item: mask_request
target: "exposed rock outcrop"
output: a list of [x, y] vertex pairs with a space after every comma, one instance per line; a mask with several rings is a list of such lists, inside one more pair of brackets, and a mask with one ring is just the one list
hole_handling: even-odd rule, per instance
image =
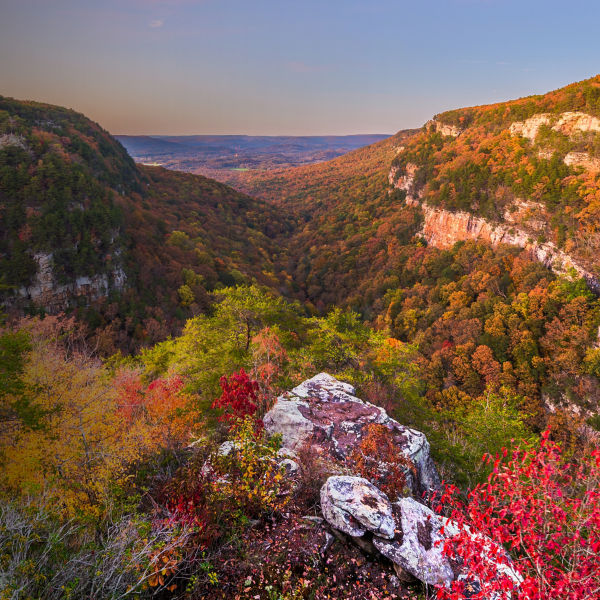
[[539, 242], [531, 238], [531, 234], [521, 229], [503, 224], [498, 224], [465, 212], [454, 212], [444, 209], [430, 206], [423, 201], [422, 206], [425, 217], [422, 232], [423, 237], [434, 247], [443, 248], [448, 248], [458, 241], [471, 240], [483, 241], [492, 245], [507, 244], [525, 249], [537, 260], [558, 275], [569, 276], [572, 271], [586, 280], [590, 289], [600, 295], [600, 282], [596, 276], [583, 267], [568, 254], [557, 248], [553, 242]]
[[563, 159], [564, 163], [569, 166], [582, 167], [587, 171], [596, 172], [600, 172], [600, 159], [591, 156], [586, 152], [569, 152]]
[[21, 149], [29, 151], [30, 150], [23, 136], [10, 133], [0, 135], [0, 149], [5, 147], [12, 146], [21, 148]]
[[509, 130], [512, 135], [519, 135], [531, 140], [535, 140], [542, 125], [551, 125], [553, 130], [560, 132], [566, 135], [570, 136], [577, 132], [600, 132], [600, 119], [586, 113], [569, 111], [556, 115], [549, 113], [542, 113], [534, 115], [524, 121], [511, 123]]
[[30, 284], [19, 289], [18, 296], [45, 308], [48, 313], [56, 313], [68, 308], [73, 299], [79, 297], [85, 297], [87, 301], [93, 301], [107, 296], [111, 290], [122, 291], [126, 284], [126, 274], [120, 266], [116, 266], [110, 272], [87, 276], [78, 277], [68, 284], [61, 284], [56, 280], [53, 269], [53, 255], [49, 253], [36, 253], [33, 258], [37, 262], [38, 270]]
[[506, 207], [503, 216], [505, 222], [514, 225], [523, 226], [536, 232], [542, 232], [546, 229], [549, 216], [543, 204], [526, 200], [517, 199]]
[[425, 128], [432, 127], [436, 133], [439, 133], [444, 136], [458, 137], [462, 132], [463, 130], [457, 126], [444, 123], [434, 118], [426, 123]]
[[[592, 291], [600, 296], [600, 279], [567, 253], [561, 250], [552, 242], [541, 242], [534, 239], [535, 231], [528, 231], [510, 224], [496, 223], [463, 211], [452, 211], [430, 205], [415, 192], [413, 183], [416, 165], [402, 173], [396, 168], [391, 169], [389, 178], [393, 186], [407, 191], [406, 203], [411, 206], [420, 205], [423, 211], [424, 219], [421, 235], [432, 246], [445, 249], [452, 247], [456, 242], [470, 240], [486, 242], [494, 246], [506, 244], [525, 249], [537, 260], [556, 274], [569, 277], [572, 271], [585, 280]], [[544, 223], [540, 221], [530, 228], [539, 230]], [[534, 203], [529, 203], [530, 208]]]
[[281, 434], [283, 448], [296, 451], [308, 444], [323, 457], [342, 466], [346, 465], [346, 459], [359, 444], [370, 424], [379, 424], [386, 427], [398, 448], [398, 453], [407, 459], [415, 468], [406, 470], [407, 487], [415, 494], [420, 494], [439, 487], [439, 476], [430, 456], [429, 444], [424, 434], [404, 426], [388, 416], [385, 410], [354, 396], [355, 390], [350, 384], [344, 383], [325, 373], [321, 373], [278, 398], [274, 406], [263, 418], [266, 431], [270, 434]]
[[[385, 557], [391, 561], [398, 577], [406, 581], [417, 579], [431, 586], [446, 586], [458, 579], [463, 579], [477, 587], [477, 581], [462, 571], [459, 561], [449, 559], [444, 552], [444, 544], [460, 532], [457, 524], [437, 514], [413, 498], [405, 496], [393, 504], [381, 489], [364, 477], [341, 474], [328, 477], [320, 489], [321, 512], [327, 524], [338, 538], [355, 544], [369, 555]], [[395, 437], [399, 454], [410, 458], [418, 469], [411, 490], [416, 494], [438, 486], [438, 475], [429, 455], [429, 446], [424, 435], [402, 426], [388, 416], [385, 410], [356, 398], [354, 387], [323, 372], [278, 398], [275, 405], [263, 418], [267, 433], [282, 435], [283, 446], [277, 456], [293, 462], [301, 460], [302, 454], [295, 452], [307, 444], [323, 457], [344, 466], [344, 458], [359, 446], [364, 428], [373, 423], [384, 425]], [[490, 539], [476, 537], [484, 557], [497, 555], [497, 548]], [[512, 566], [494, 563], [498, 568], [511, 576]], [[220, 452], [229, 452], [234, 449], [223, 445]], [[315, 522], [318, 526], [322, 523], [317, 517]]]
[[551, 115], [549, 114], [541, 113], [533, 116], [522, 122], [515, 122], [510, 125], [509, 130], [512, 135], [519, 135], [531, 140], [535, 140], [541, 126], [550, 124]]
[[414, 179], [418, 166], [413, 163], [407, 163], [402, 174], [399, 175], [400, 171], [398, 167], [392, 167], [389, 174], [388, 178], [391, 186], [392, 185], [397, 189], [405, 191], [407, 200], [412, 199], [412, 191]]
[[392, 506], [387, 496], [365, 478], [346, 476], [334, 476], [329, 478], [322, 488], [320, 495], [322, 513], [326, 520], [335, 528], [353, 537], [361, 537], [368, 531], [382, 538], [390, 540], [394, 538], [396, 525], [392, 512]]
[[563, 112], [553, 128], [554, 129], [567, 135], [571, 135], [577, 131], [586, 132], [600, 132], [600, 119], [591, 115], [582, 112], [574, 111], [569, 111], [567, 112]]

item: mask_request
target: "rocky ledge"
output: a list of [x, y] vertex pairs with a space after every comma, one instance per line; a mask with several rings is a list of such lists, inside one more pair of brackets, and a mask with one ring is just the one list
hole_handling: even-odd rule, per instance
[[[496, 247], [500, 244], [504, 244], [523, 248], [536, 260], [557, 275], [571, 278], [573, 273], [584, 279], [592, 292], [600, 296], [600, 279], [578, 260], [557, 247], [553, 242], [541, 242], [536, 239], [544, 225], [542, 221], [529, 222], [529, 230], [515, 226], [512, 222], [504, 223], [493, 222], [474, 214], [462, 211], [454, 211], [430, 205], [421, 194], [415, 190], [414, 179], [418, 166], [409, 162], [403, 170], [393, 166], [388, 176], [392, 187], [406, 192], [405, 204], [422, 208], [424, 218], [420, 235], [433, 247], [444, 249], [451, 248], [456, 242], [470, 240], [484, 242]], [[532, 205], [535, 203], [519, 200], [514, 204], [525, 204]]]

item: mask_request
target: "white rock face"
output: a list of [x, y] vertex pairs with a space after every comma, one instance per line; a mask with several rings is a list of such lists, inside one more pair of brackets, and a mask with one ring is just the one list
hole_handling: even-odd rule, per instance
[[290, 477], [294, 477], [300, 473], [300, 465], [294, 460], [286, 458], [279, 462], [280, 466], [284, 467], [286, 475]]
[[[334, 530], [349, 535], [354, 543], [369, 552], [379, 552], [393, 562], [401, 578], [415, 577], [430, 586], [445, 586], [461, 576], [473, 582], [443, 555], [443, 542], [459, 532], [457, 525], [438, 515], [412, 498], [402, 498], [393, 505], [385, 493], [364, 477], [348, 475], [336, 475], [328, 478], [320, 490], [320, 501], [323, 517]], [[385, 410], [356, 398], [354, 387], [325, 373], [320, 373], [279, 398], [273, 408], [264, 418], [265, 428], [268, 434], [280, 433], [285, 444], [278, 452], [279, 463], [289, 468], [288, 475], [293, 476], [300, 459], [295, 451], [306, 443], [323, 456], [344, 466], [344, 459], [360, 442], [364, 427], [374, 423], [386, 426], [397, 443], [399, 453], [411, 459], [416, 468], [417, 474], [412, 482], [413, 493], [439, 487], [438, 475], [429, 455], [429, 446], [423, 434], [401, 426], [387, 415]], [[484, 556], [492, 555], [492, 541], [482, 537], [480, 545]], [[512, 570], [510, 566], [498, 565], [498, 569]], [[230, 452], [233, 448], [221, 446], [221, 451]]]
[[9, 133], [0, 135], [0, 148], [11, 146], [19, 147], [25, 150], [29, 150], [28, 146], [24, 137], [19, 135]]
[[104, 273], [91, 276], [83, 276], [76, 278], [74, 282], [69, 284], [59, 284], [54, 277], [53, 266], [53, 255], [49, 253], [38, 253], [33, 256], [38, 266], [38, 270], [30, 285], [18, 289], [18, 295], [46, 308], [48, 312], [55, 313], [67, 308], [73, 297], [84, 296], [90, 300], [95, 300], [107, 296], [111, 290], [123, 291], [126, 284], [126, 275], [121, 267], [116, 267], [108, 274]]
[[390, 184], [397, 189], [405, 191], [407, 200], [413, 197], [413, 187], [414, 179], [418, 166], [413, 163], [407, 163], [403, 174], [399, 176], [400, 170], [396, 167], [392, 167], [388, 177]]
[[[455, 580], [464, 580], [477, 589], [479, 584], [476, 578], [461, 569], [457, 563], [453, 566], [444, 552], [445, 543], [461, 532], [458, 525], [449, 519], [437, 515], [427, 507], [412, 498], [403, 498], [392, 505], [384, 494], [364, 478], [341, 476], [329, 478], [321, 491], [321, 507], [324, 518], [334, 528], [352, 537], [354, 542], [368, 552], [379, 552], [393, 563], [398, 574], [405, 580], [413, 577], [428, 585], [437, 587], [448, 586]], [[492, 540], [478, 534], [473, 534], [466, 530], [467, 534], [480, 549], [482, 560], [494, 566], [498, 573], [504, 575], [518, 585], [522, 580], [506, 554], [502, 561], [495, 557], [502, 556], [503, 552]], [[492, 600], [500, 600], [500, 596], [494, 596]], [[373, 535], [364, 537], [368, 533]]]
[[425, 218], [421, 233], [430, 245], [440, 248], [451, 248], [457, 241], [470, 240], [484, 241], [494, 246], [501, 244], [506, 244], [526, 249], [537, 260], [556, 274], [569, 277], [572, 270], [587, 281], [589, 288], [596, 293], [600, 293], [600, 282], [596, 276], [582, 266], [568, 254], [556, 247], [554, 243], [550, 242], [541, 243], [533, 239], [531, 233], [515, 227], [491, 222], [483, 218], [462, 211], [454, 212], [444, 209], [430, 206], [425, 202], [421, 203]]
[[539, 128], [543, 125], [549, 125], [551, 121], [551, 114], [542, 113], [533, 116], [523, 122], [515, 122], [510, 126], [509, 130], [512, 135], [518, 135], [533, 140], [538, 136]]
[[549, 113], [541, 113], [533, 116], [522, 122], [516, 122], [510, 125], [509, 131], [513, 135], [519, 135], [531, 140], [535, 140], [542, 125], [552, 125], [552, 129], [560, 132], [566, 135], [570, 136], [577, 132], [596, 132], [600, 131], [600, 119], [586, 113], [569, 111], [558, 115], [553, 115]]
[[[407, 573], [425, 583], [436, 587], [447, 586], [455, 580], [463, 580], [471, 584], [474, 589], [479, 589], [479, 582], [475, 576], [463, 570], [457, 565], [452, 566], [444, 552], [444, 544], [461, 531], [455, 522], [436, 514], [430, 509], [411, 498], [404, 498], [394, 504], [396, 517], [400, 512], [400, 521], [396, 536], [393, 540], [373, 536], [373, 544], [375, 548], [394, 563], [400, 573]], [[499, 575], [506, 577], [513, 584], [520, 585], [522, 578], [504, 551], [490, 539], [479, 534], [472, 533], [467, 528], [465, 532], [472, 539], [480, 554], [482, 561], [492, 565]], [[510, 599], [510, 595], [495, 594], [490, 600]]]
[[551, 160], [554, 154], [554, 150], [552, 149], [540, 149], [538, 152], [538, 158], [544, 159], [545, 160]]
[[392, 512], [392, 506], [386, 495], [366, 479], [360, 477], [344, 476], [334, 476], [327, 479], [321, 490], [321, 508], [324, 518], [335, 528], [353, 537], [360, 537], [369, 531], [383, 538], [393, 539], [396, 525]]
[[581, 112], [563, 112], [553, 128], [554, 129], [567, 135], [571, 135], [577, 131], [586, 132], [596, 132], [600, 131], [600, 119], [591, 115]]
[[271, 435], [276, 433], [282, 436], [282, 447], [293, 451], [299, 449], [312, 438], [314, 427], [313, 423], [302, 414], [299, 409], [300, 406], [308, 407], [308, 404], [292, 396], [280, 396], [271, 410], [267, 413], [263, 419], [265, 430]]
[[227, 440], [220, 445], [217, 451], [217, 455], [224, 457], [229, 456], [233, 452], [238, 449], [238, 445], [233, 441]]
[[514, 225], [518, 225], [525, 226], [529, 229], [533, 229], [537, 232], [543, 232], [546, 228], [548, 219], [548, 215], [544, 205], [538, 202], [534, 202], [520, 199], [515, 199], [511, 204], [506, 207], [503, 216], [505, 221]]
[[569, 152], [563, 159], [564, 163], [569, 166], [582, 167], [587, 171], [596, 172], [600, 172], [600, 159], [591, 156], [586, 152]]
[[[455, 535], [458, 530], [445, 520], [441, 518], [428, 508], [411, 498], [404, 498], [394, 504], [399, 508], [401, 519], [401, 541], [385, 539], [374, 537], [373, 542], [375, 548], [403, 570], [427, 584], [437, 586], [446, 585], [454, 581], [455, 575], [448, 560], [443, 553], [443, 544], [447, 536]], [[446, 534], [442, 535], [440, 531], [446, 525]]]
[[436, 132], [441, 134], [444, 136], [458, 137], [461, 134], [463, 130], [457, 126], [444, 123], [436, 119], [432, 119], [426, 123], [425, 127], [433, 127]]
[[354, 396], [355, 390], [350, 384], [339, 381], [326, 373], [320, 373], [278, 398], [274, 406], [263, 418], [266, 433], [282, 435], [282, 447], [296, 451], [307, 443], [321, 455], [342, 466], [346, 464], [346, 459], [359, 444], [369, 425], [378, 424], [385, 426], [398, 449], [398, 453], [408, 459], [415, 466], [415, 472], [408, 468], [405, 474], [408, 488], [416, 495], [439, 487], [439, 476], [431, 458], [429, 444], [424, 434], [403, 426], [388, 416], [385, 410]]

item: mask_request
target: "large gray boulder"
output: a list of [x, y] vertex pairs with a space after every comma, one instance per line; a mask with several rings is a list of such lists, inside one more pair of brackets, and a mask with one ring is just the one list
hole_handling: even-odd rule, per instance
[[[407, 486], [416, 498], [422, 498], [422, 493], [439, 489], [439, 477], [430, 455], [429, 444], [424, 434], [400, 424], [388, 416], [384, 409], [357, 398], [353, 387], [325, 373], [321, 373], [279, 397], [263, 420], [267, 433], [282, 435], [282, 447], [278, 454], [291, 462], [301, 461], [299, 450], [306, 445], [334, 466], [333, 472], [352, 473], [353, 461], [347, 459], [358, 450], [370, 424], [378, 424], [386, 428], [397, 452], [415, 467], [406, 469]], [[328, 478], [320, 492], [322, 515], [337, 535], [345, 534], [366, 551], [380, 554], [392, 561], [399, 576], [404, 579], [416, 578], [428, 585], [440, 587], [462, 578], [476, 590], [478, 582], [444, 555], [443, 548], [446, 541], [459, 533], [458, 525], [437, 514], [413, 498], [400, 498], [394, 504], [374, 483], [385, 480], [346, 475], [336, 475]], [[499, 564], [493, 557], [498, 556], [498, 547], [488, 538], [474, 536], [483, 556], [488, 558], [500, 572], [520, 581], [510, 562]], [[387, 464], [377, 458], [377, 470], [385, 473]], [[497, 595], [488, 600], [501, 600]]]
[[350, 384], [339, 381], [326, 373], [320, 373], [279, 397], [273, 407], [263, 419], [268, 434], [281, 434], [283, 447], [295, 451], [307, 444], [316, 449], [319, 453], [343, 464], [348, 456], [359, 444], [366, 432], [366, 427], [371, 424], [380, 424], [388, 428], [399, 453], [414, 465], [414, 470], [406, 469], [407, 484], [413, 494], [420, 497], [422, 493], [439, 488], [439, 476], [430, 455], [429, 443], [423, 433], [401, 425], [389, 416], [383, 408], [361, 400], [355, 396], [355, 389]]
[[[444, 552], [444, 544], [459, 533], [459, 527], [455, 522], [436, 514], [426, 506], [411, 498], [404, 498], [392, 504], [383, 492], [362, 477], [335, 476], [329, 478], [321, 490], [321, 507], [324, 518], [334, 529], [351, 536], [354, 542], [367, 551], [380, 553], [392, 562], [399, 577], [405, 581], [416, 579], [435, 587], [449, 586], [453, 581], [462, 580], [473, 590], [479, 590], [478, 579], [462, 569], [458, 562], [451, 562]], [[467, 530], [468, 535], [472, 537], [480, 549], [482, 558], [493, 564], [498, 573], [510, 578], [518, 585], [522, 580], [510, 561], [497, 562], [498, 552], [503, 552], [492, 540], [477, 534], [472, 534]], [[493, 594], [488, 600], [497, 600], [510, 597]]]
[[360, 477], [342, 476], [331, 476], [326, 482], [321, 489], [320, 497], [323, 516], [333, 527], [353, 537], [362, 537], [368, 530], [384, 539], [394, 539], [396, 525], [392, 512], [392, 506], [387, 496], [366, 479]]
[[[455, 535], [458, 530], [451, 523], [437, 515], [427, 507], [411, 498], [403, 498], [393, 505], [398, 509], [395, 513], [400, 515], [399, 534], [392, 540], [374, 536], [373, 541], [375, 548], [394, 563], [400, 569], [427, 584], [437, 586], [446, 585], [454, 581], [458, 573], [454, 573], [451, 564], [443, 552], [444, 542], [448, 536]], [[440, 533], [444, 526], [444, 534]]]

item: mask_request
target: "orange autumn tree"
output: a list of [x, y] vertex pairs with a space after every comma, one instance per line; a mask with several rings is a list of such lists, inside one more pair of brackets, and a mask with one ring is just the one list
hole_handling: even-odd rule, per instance
[[77, 516], [97, 522], [103, 519], [114, 502], [115, 490], [125, 490], [130, 486], [133, 467], [163, 451], [174, 451], [191, 441], [198, 414], [190, 407], [190, 397], [182, 392], [183, 380], [176, 376], [169, 376], [144, 386], [137, 371], [124, 371], [113, 379], [106, 366], [89, 352], [76, 321], [62, 317], [47, 317], [43, 319], [24, 319], [11, 330], [25, 336], [27, 344], [23, 346], [20, 370], [20, 385], [11, 391], [10, 403], [20, 403], [22, 393], [43, 417], [39, 426], [33, 427], [25, 420], [12, 419], [11, 426], [0, 429], [0, 490], [16, 498], [35, 498], [67, 517]]
[[191, 397], [183, 391], [184, 381], [179, 375], [172, 374], [162, 378], [157, 378], [147, 385], [143, 383], [140, 370], [122, 370], [116, 377], [115, 383], [119, 415], [130, 428], [130, 437], [138, 444], [150, 451], [163, 449], [173, 451], [192, 441], [199, 417], [197, 411], [193, 408]]
[[263, 414], [271, 407], [269, 406], [274, 399], [274, 382], [288, 361], [287, 353], [274, 329], [270, 327], [265, 327], [254, 336], [252, 340], [253, 370], [253, 374], [259, 386], [260, 392], [259, 409], [259, 413]]

